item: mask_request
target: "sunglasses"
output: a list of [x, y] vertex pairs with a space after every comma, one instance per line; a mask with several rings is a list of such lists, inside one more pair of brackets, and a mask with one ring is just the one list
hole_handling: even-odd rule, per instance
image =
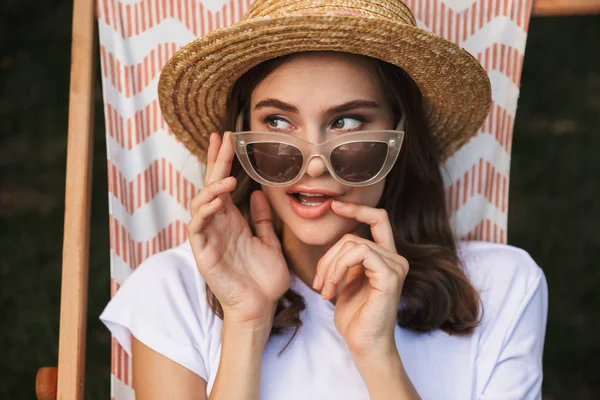
[[242, 115], [237, 120], [236, 132], [232, 133], [236, 155], [244, 169], [250, 177], [262, 185], [279, 187], [294, 185], [306, 172], [310, 160], [314, 157], [321, 157], [332, 177], [342, 184], [355, 187], [371, 185], [380, 181], [390, 172], [399, 154], [404, 137], [403, 117], [395, 130], [356, 131], [339, 135], [319, 144], [314, 144], [294, 135], [276, 132], [241, 131]]

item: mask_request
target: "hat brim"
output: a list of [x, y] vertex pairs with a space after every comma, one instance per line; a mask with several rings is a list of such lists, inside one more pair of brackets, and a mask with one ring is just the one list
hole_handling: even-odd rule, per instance
[[420, 88], [423, 97], [425, 115], [432, 132], [437, 139], [443, 161], [469, 140], [481, 126], [489, 111], [491, 100], [491, 86], [486, 72], [475, 58], [457, 45], [425, 30], [410, 25], [361, 16], [333, 14], [295, 14], [274, 18], [266, 17], [249, 19], [225, 28], [216, 30], [182, 47], [167, 63], [161, 72], [158, 87], [159, 102], [163, 116], [174, 133], [201, 162], [205, 162], [209, 134], [214, 131], [221, 133], [224, 129], [228, 94], [235, 81], [253, 67], [269, 59], [293, 53], [308, 51], [336, 51], [363, 55], [382, 60], [400, 67], [408, 73]]

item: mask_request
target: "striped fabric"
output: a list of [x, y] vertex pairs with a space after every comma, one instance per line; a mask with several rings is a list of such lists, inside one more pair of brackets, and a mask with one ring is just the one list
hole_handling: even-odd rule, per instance
[[[156, 90], [159, 72], [169, 57], [182, 45], [214, 29], [230, 25], [240, 19], [249, 6], [251, 0], [98, 0], [98, 16], [106, 127], [111, 261], [111, 294], [115, 293], [134, 268], [151, 255], [179, 244], [186, 239], [185, 224], [189, 217], [188, 203], [202, 186], [204, 169], [173, 136], [160, 114]], [[443, 167], [448, 206], [456, 233], [463, 238], [506, 243], [506, 232], [511, 141], [532, 0], [406, 0], [420, 26], [456, 42], [476, 56], [489, 73], [493, 89], [493, 104], [488, 118], [476, 136], [446, 163]], [[118, 400], [134, 399], [131, 383], [131, 360], [113, 338], [111, 367], [112, 381], [111, 398]]]

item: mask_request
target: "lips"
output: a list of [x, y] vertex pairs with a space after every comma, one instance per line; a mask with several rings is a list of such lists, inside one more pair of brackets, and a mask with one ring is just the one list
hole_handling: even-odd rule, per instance
[[309, 206], [316, 206], [322, 203], [331, 198], [331, 196], [327, 196], [319, 194], [315, 194], [305, 193], [299, 192], [301, 193], [292, 194], [301, 204]]
[[302, 218], [309, 219], [314, 219], [319, 218], [326, 214], [330, 209], [333, 198], [338, 197], [339, 194], [325, 189], [307, 188], [291, 188], [287, 193], [290, 200], [290, 205], [295, 214]]
[[331, 197], [336, 197], [342, 195], [335, 192], [327, 189], [319, 188], [312, 188], [301, 186], [293, 186], [285, 192], [288, 194], [297, 194], [299, 193], [308, 194], [323, 195]]
[[315, 201], [309, 204], [317, 204], [315, 205], [307, 205], [310, 203], [305, 203], [300, 201], [298, 196], [292, 195], [288, 195], [290, 201], [290, 205], [295, 214], [302, 218], [309, 219], [314, 219], [319, 218], [326, 214], [330, 209], [333, 198], [328, 196], [321, 199], [319, 204]]

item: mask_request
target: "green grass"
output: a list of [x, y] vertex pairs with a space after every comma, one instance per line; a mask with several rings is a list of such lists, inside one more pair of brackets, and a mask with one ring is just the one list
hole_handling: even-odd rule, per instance
[[[550, 311], [544, 361], [545, 376], [544, 391], [546, 399], [590, 399], [600, 397], [600, 373], [596, 365], [600, 355], [599, 325], [600, 293], [600, 234], [597, 229], [600, 221], [600, 177], [600, 55], [597, 45], [600, 34], [600, 16], [534, 19], [531, 24], [514, 140], [510, 198], [509, 243], [528, 250], [546, 272], [550, 291]], [[71, 2], [56, 0], [37, 3], [31, 0], [5, 0], [0, 3], [0, 244], [0, 310], [3, 321], [0, 336], [0, 399], [33, 399], [35, 372], [39, 366], [56, 365], [57, 357], [65, 162], [70, 52]], [[98, 82], [94, 167], [86, 374], [86, 399], [109, 399], [110, 337], [97, 318], [109, 297], [108, 220], [105, 146], [100, 86]]]

